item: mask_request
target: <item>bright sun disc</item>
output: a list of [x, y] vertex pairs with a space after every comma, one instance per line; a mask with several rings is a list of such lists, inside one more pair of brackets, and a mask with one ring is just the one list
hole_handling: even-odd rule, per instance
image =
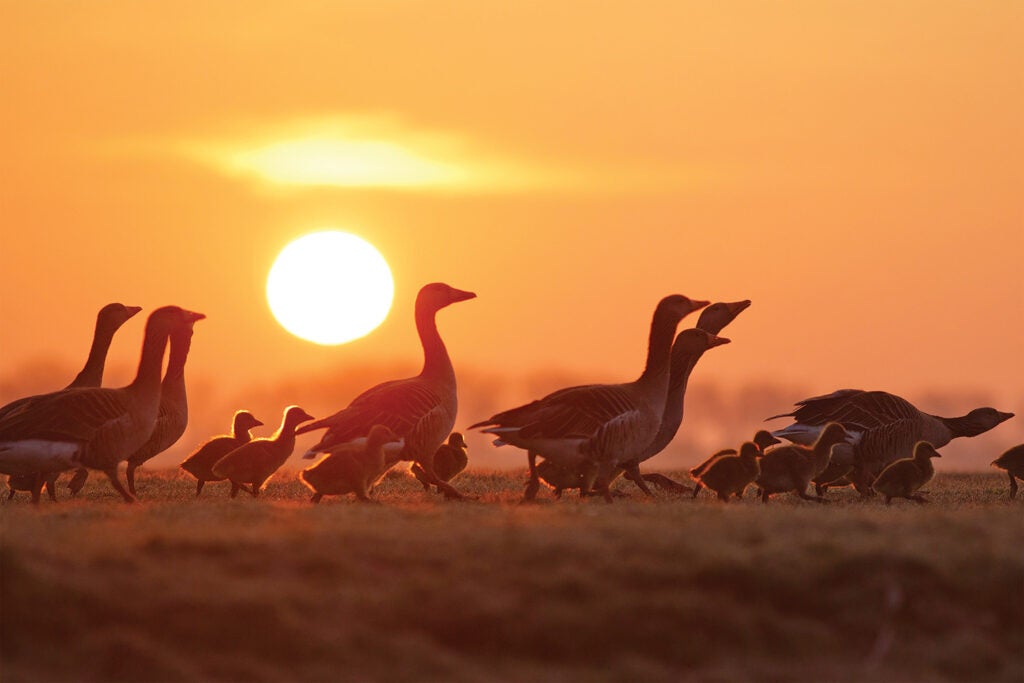
[[386, 318], [393, 300], [394, 285], [389, 265], [375, 247], [357, 236], [339, 231], [326, 231], [306, 235], [291, 242], [280, 253], [270, 270], [267, 281], [267, 299], [273, 315], [284, 328], [296, 336], [318, 344], [337, 345], [362, 337], [380, 325]]

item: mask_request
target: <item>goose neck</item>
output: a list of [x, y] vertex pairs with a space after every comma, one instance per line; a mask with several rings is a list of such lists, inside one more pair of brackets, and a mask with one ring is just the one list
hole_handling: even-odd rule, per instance
[[437, 328], [436, 321], [436, 310], [423, 307], [417, 307], [415, 319], [418, 333], [424, 353], [424, 363], [420, 375], [425, 378], [429, 378], [454, 384], [455, 380], [454, 371], [444, 343]]
[[103, 325], [101, 320], [97, 320], [92, 342], [88, 357], [84, 367], [68, 387], [97, 387], [101, 386], [105, 367], [105, 363], [115, 330], [108, 325]]

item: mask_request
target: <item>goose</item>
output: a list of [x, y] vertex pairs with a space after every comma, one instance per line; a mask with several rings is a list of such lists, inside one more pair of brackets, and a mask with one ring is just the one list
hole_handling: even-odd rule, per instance
[[740, 499], [745, 488], [756, 480], [762, 471], [758, 460], [764, 453], [759, 445], [751, 440], [742, 444], [737, 454], [722, 455], [707, 465], [695, 478], [699, 486], [714, 490], [720, 500], [726, 501], [733, 495]]
[[222, 481], [226, 478], [213, 475], [213, 466], [224, 456], [251, 440], [250, 430], [264, 424], [248, 411], [239, 409], [234, 415], [232, 421], [232, 429], [230, 435], [221, 435], [213, 437], [201, 445], [180, 464], [181, 468], [197, 479], [196, 497], [200, 495], [204, 485], [208, 481]]
[[[536, 470], [536, 459], [538, 455], [563, 467], [582, 468], [584, 491], [590, 492], [601, 467], [611, 468], [639, 457], [657, 434], [666, 402], [669, 377], [670, 353], [676, 326], [686, 315], [707, 305], [708, 301], [696, 301], [677, 294], [664, 297], [656, 307], [651, 323], [646, 364], [641, 376], [633, 382], [618, 384], [593, 384], [562, 389], [528, 404], [504, 411], [471, 426], [496, 437], [495, 445], [509, 444], [527, 450], [530, 476], [524, 496], [525, 501], [535, 499], [540, 483]], [[600, 490], [607, 501], [612, 500], [606, 479]]]
[[[692, 368], [694, 362], [707, 350], [731, 342], [727, 338], [719, 337], [698, 328], [692, 328], [679, 333], [672, 347], [670, 369], [670, 378], [689, 373], [685, 368]], [[606, 490], [624, 471], [627, 478], [634, 482], [645, 494], [650, 495], [646, 482], [650, 481], [663, 489], [688, 491], [688, 488], [663, 475], [657, 474], [639, 476], [639, 460], [619, 465], [603, 465], [598, 474], [594, 486], [598, 490]], [[585, 464], [577, 467], [579, 471], [574, 475], [572, 471], [562, 472], [558, 471], [561, 466], [555, 463], [548, 463], [538, 475], [542, 480], [560, 490], [568, 488], [580, 488], [577, 484], [569, 482], [582, 482]], [[673, 419], [681, 419], [682, 401], [678, 400], [678, 410]], [[685, 377], [678, 391], [680, 395], [685, 391]], [[665, 446], [666, 440], [657, 446], [659, 451]], [[645, 452], [650, 452], [654, 449], [649, 445]], [[672, 433], [679, 426], [677, 420]], [[668, 392], [671, 397], [672, 388]]]
[[[688, 487], [660, 474], [644, 475], [639, 479], [639, 464], [661, 452], [674, 438], [683, 420], [685, 392], [690, 375], [704, 352], [714, 346], [702, 346], [691, 344], [688, 348], [678, 336], [673, 346], [670, 364], [669, 385], [665, 407], [657, 435], [641, 456], [636, 460], [612, 471], [599, 474], [596, 486], [600, 488], [610, 484], [623, 473], [645, 493], [650, 493], [644, 482], [651, 482], [663, 489], [679, 492], [690, 491]], [[742, 312], [751, 305], [750, 299], [736, 302], [716, 302], [702, 310], [695, 327], [716, 336]], [[554, 464], [544, 467], [549, 476], [566, 483], [573, 480], [570, 473], [557, 473]], [[550, 484], [551, 480], [541, 476]], [[575, 488], [573, 485], [561, 488]]]
[[922, 503], [929, 502], [916, 492], [934, 476], [934, 468], [931, 462], [932, 458], [941, 457], [933, 445], [926, 441], [918, 441], [914, 448], [913, 457], [896, 460], [887, 465], [874, 481], [872, 486], [875, 491], [885, 496], [885, 504], [890, 505], [893, 497], [902, 497]]
[[175, 444], [185, 431], [188, 421], [188, 408], [184, 372], [193, 334], [192, 326], [188, 325], [173, 332], [170, 337], [170, 348], [167, 366], [161, 387], [160, 407], [154, 428], [148, 440], [127, 459], [126, 479], [130, 494], [137, 495], [135, 487], [135, 470], [144, 463]]
[[766, 451], [760, 461], [761, 471], [755, 482], [760, 489], [762, 501], [766, 503], [771, 494], [788, 491], [792, 491], [804, 499], [822, 502], [822, 499], [809, 496], [806, 491], [812, 479], [826, 469], [831, 453], [832, 446], [847, 439], [850, 435], [841, 424], [835, 422], [826, 424], [812, 447], [797, 444], [781, 445]]
[[383, 424], [373, 425], [363, 444], [350, 443], [337, 448], [314, 465], [301, 471], [298, 478], [314, 493], [310, 501], [318, 504], [324, 495], [339, 495], [354, 493], [359, 501], [370, 502], [369, 492], [397, 461], [384, 453], [384, 444], [397, 443], [401, 440], [391, 429]]
[[136, 377], [129, 385], [119, 388], [74, 388], [35, 397], [31, 401], [0, 419], [0, 472], [8, 474], [36, 474], [43, 479], [52, 473], [83, 466], [103, 471], [115, 489], [127, 503], [135, 500], [117, 478], [118, 465], [142, 445], [153, 431], [159, 409], [161, 369], [169, 335], [175, 330], [192, 324], [206, 316], [174, 306], [166, 306], [154, 311], [147, 321], [141, 355]]
[[[718, 459], [725, 456], [734, 456], [739, 454], [736, 449], [729, 448], [718, 451], [712, 455], [703, 462], [695, 467], [689, 470], [690, 477], [696, 482], [692, 492], [694, 498], [704, 487], [700, 480], [705, 471]], [[752, 440], [762, 454], [770, 446], [781, 443], [779, 439], [775, 438], [771, 433], [766, 430], [758, 430], [755, 434]], [[738, 498], [742, 498], [742, 490], [736, 494]]]
[[292, 453], [295, 445], [297, 425], [315, 418], [298, 406], [292, 405], [285, 409], [280, 427], [269, 437], [250, 440], [220, 458], [212, 467], [212, 474], [217, 478], [230, 480], [232, 485], [230, 496], [233, 499], [241, 488], [256, 498], [271, 476], [282, 466]]
[[[444, 481], [448, 482], [465, 469], [468, 463], [467, 445], [463, 435], [459, 432], [452, 432], [447, 441], [438, 448], [434, 457], [434, 469], [437, 476]], [[429, 491], [431, 485], [419, 463], [413, 463], [410, 470], [421, 483], [425, 490]]]
[[328, 417], [313, 422], [300, 428], [298, 434], [326, 428], [321, 440], [307, 451], [303, 457], [310, 458], [358, 438], [365, 438], [374, 424], [384, 424], [402, 439], [398, 444], [388, 444], [397, 451], [396, 460], [410, 460], [419, 464], [429, 482], [445, 493], [446, 498], [463, 498], [462, 494], [447, 482], [441, 480], [434, 471], [433, 458], [438, 448], [452, 431], [457, 411], [457, 387], [454, 369], [436, 325], [436, 313], [449, 305], [475, 298], [474, 293], [457, 289], [443, 283], [432, 283], [420, 288], [415, 305], [415, 321], [424, 354], [422, 371], [413, 377], [385, 382], [368, 389], [358, 396], [345, 408]]
[[[83, 368], [66, 388], [97, 387], [101, 386], [106, 359], [113, 336], [122, 325], [142, 309], [137, 306], [129, 306], [119, 303], [111, 303], [101, 308], [97, 314], [93, 337], [86, 363]], [[16, 490], [33, 491], [37, 472], [27, 475], [12, 475], [8, 481], [12, 498]], [[5, 415], [32, 401], [36, 397], [24, 397], [0, 407], [0, 420]], [[45, 484], [48, 496], [56, 502], [56, 472], [46, 478]], [[74, 481], [77, 483], [81, 474], [87, 470], [79, 469]], [[80, 483], [71, 493], [76, 493], [81, 487]]]
[[1009, 496], [1011, 499], [1015, 498], [1018, 489], [1017, 478], [1024, 480], [1024, 443], [1013, 447], [1004, 452], [1001, 456], [991, 463], [994, 466], [1006, 470], [1008, 474], [1010, 483], [1010, 491]]
[[923, 412], [906, 400], [889, 392], [842, 389], [826, 395], [811, 397], [798, 402], [796, 410], [766, 418], [794, 417], [794, 423], [772, 433], [776, 436], [798, 443], [807, 444], [813, 442], [823, 425], [829, 422], [841, 422], [853, 438], [855, 465], [849, 476], [861, 493], [870, 493], [870, 483], [886, 465], [898, 459], [910, 457], [917, 442], [923, 440], [932, 444], [934, 448], [941, 448], [955, 438], [976, 436], [993, 428], [1015, 415], [989, 407], [977, 408], [960, 417], [941, 417]]

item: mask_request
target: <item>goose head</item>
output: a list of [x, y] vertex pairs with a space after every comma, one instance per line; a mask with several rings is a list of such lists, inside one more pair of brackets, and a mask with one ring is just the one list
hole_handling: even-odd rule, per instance
[[303, 422], [315, 419], [312, 415], [310, 415], [300, 407], [296, 405], [290, 405], [285, 411], [283, 422], [283, 426], [287, 428], [293, 428], [297, 425]]
[[1014, 416], [1012, 412], [1002, 412], [990, 407], [984, 407], [972, 410], [965, 417], [956, 419], [958, 435], [967, 437], [976, 436], [991, 429]]
[[716, 335], [743, 311], [751, 305], [750, 299], [736, 302], [717, 302], [709, 306], [702, 311], [696, 326], [701, 329]]
[[664, 297], [659, 303], [654, 314], [655, 325], [661, 323], [674, 326], [687, 315], [708, 305], [709, 301], [693, 300], [678, 293]]
[[926, 441], [920, 441], [915, 444], [914, 451], [914, 458], [919, 460], [923, 459], [938, 458], [941, 456], [932, 444]]
[[142, 310], [139, 306], [127, 306], [120, 303], [112, 303], [103, 307], [99, 312], [97, 317], [100, 325], [113, 331], [117, 330], [129, 319]]
[[245, 410], [240, 410], [235, 413], [233, 420], [233, 431], [236, 435], [240, 435], [246, 433], [253, 428], [264, 424], [249, 412]]
[[151, 330], [162, 335], [169, 335], [172, 331], [191, 327], [197, 321], [206, 318], [204, 314], [187, 310], [180, 307], [171, 305], [162, 307], [153, 311], [147, 320], [146, 329], [148, 334]]
[[477, 297], [475, 293], [454, 288], [444, 283], [432, 283], [424, 286], [419, 291], [416, 302], [416, 310], [422, 310], [437, 311], [451, 304]]
[[775, 437], [767, 430], [758, 430], [755, 434], [753, 440], [763, 452], [769, 446], [781, 443], [781, 441]]
[[718, 336], [698, 328], [690, 328], [679, 333], [673, 345], [673, 357], [701, 353], [711, 348], [731, 343], [730, 339]]

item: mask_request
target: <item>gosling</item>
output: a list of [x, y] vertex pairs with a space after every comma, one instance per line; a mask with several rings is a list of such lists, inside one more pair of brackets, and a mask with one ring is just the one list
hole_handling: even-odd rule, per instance
[[[703, 487], [699, 480], [705, 471], [718, 459], [724, 456], [733, 456], [737, 455], [737, 451], [731, 448], [721, 450], [715, 453], [699, 465], [689, 470], [689, 475], [696, 483], [692, 491], [692, 496], [695, 498]], [[757, 446], [762, 455], [769, 446], [781, 443], [781, 441], [775, 437], [767, 430], [758, 430], [753, 437], [753, 441]], [[742, 498], [742, 490], [737, 495], [738, 498]]]
[[742, 444], [737, 455], [724, 455], [711, 462], [696, 479], [697, 486], [703, 486], [715, 492], [720, 500], [727, 502], [732, 494], [740, 498], [745, 488], [757, 479], [761, 472], [759, 459], [762, 455], [761, 449], [756, 442], [750, 441]]
[[840, 423], [829, 422], [822, 430], [818, 438], [812, 447], [795, 444], [778, 446], [766, 452], [760, 462], [761, 471], [755, 482], [760, 489], [762, 502], [767, 503], [771, 494], [792, 491], [803, 499], [824, 502], [823, 498], [808, 496], [807, 490], [813, 478], [825, 471], [830, 460], [832, 446], [846, 440], [850, 436]]
[[235, 413], [232, 422], [232, 431], [230, 435], [220, 435], [210, 439], [198, 447], [179, 467], [197, 478], [196, 497], [200, 496], [205, 483], [209, 481], [223, 481], [225, 477], [219, 477], [213, 474], [213, 466], [224, 456], [251, 440], [251, 429], [264, 424], [249, 412], [244, 410], [240, 410]]
[[873, 483], [872, 487], [875, 491], [884, 495], [886, 505], [891, 504], [891, 499], [897, 497], [906, 498], [921, 503], [929, 502], [916, 492], [934, 476], [934, 468], [931, 462], [932, 458], [941, 457], [932, 444], [926, 441], [920, 441], [915, 444], [913, 457], [896, 460], [883, 469]]
[[[463, 436], [460, 432], [452, 432], [446, 443], [441, 445], [435, 453], [433, 464], [434, 470], [438, 478], [447, 483], [464, 470], [468, 463], [468, 454], [467, 445]], [[419, 463], [414, 462], [410, 469], [413, 474], [421, 483], [426, 491], [430, 490], [431, 484], [425, 472]]]
[[360, 501], [371, 502], [370, 491], [397, 460], [385, 454], [384, 444], [402, 441], [389, 427], [377, 423], [371, 429], [364, 444], [348, 444], [332, 452], [317, 463], [301, 471], [299, 478], [313, 493], [311, 503], [318, 504], [324, 495], [341, 495], [353, 492]]
[[1006, 470], [1008, 474], [1010, 483], [1010, 491], [1009, 495], [1010, 499], [1015, 498], [1018, 489], [1017, 478], [1024, 480], [1024, 443], [1013, 447], [1004, 452], [1001, 456], [991, 463], [994, 466]]
[[303, 422], [315, 419], [301, 408], [293, 405], [285, 410], [281, 425], [271, 437], [256, 439], [242, 445], [227, 454], [217, 461], [211, 470], [214, 476], [228, 479], [233, 483], [230, 495], [233, 499], [241, 488], [253, 496], [257, 497], [270, 478], [284, 463], [293, 452], [296, 438], [295, 427]]
[[824, 471], [812, 480], [815, 485], [815, 491], [819, 497], [823, 497], [825, 492], [832, 487], [839, 487], [852, 486], [853, 482], [848, 477], [855, 465], [854, 445], [845, 442], [834, 445], [831, 451], [829, 465]]
[[539, 478], [552, 489], [555, 497], [560, 499], [564, 490], [578, 489], [582, 491], [584, 484], [584, 476], [580, 473], [579, 468], [564, 467], [547, 460], [536, 463], [536, 472]]

